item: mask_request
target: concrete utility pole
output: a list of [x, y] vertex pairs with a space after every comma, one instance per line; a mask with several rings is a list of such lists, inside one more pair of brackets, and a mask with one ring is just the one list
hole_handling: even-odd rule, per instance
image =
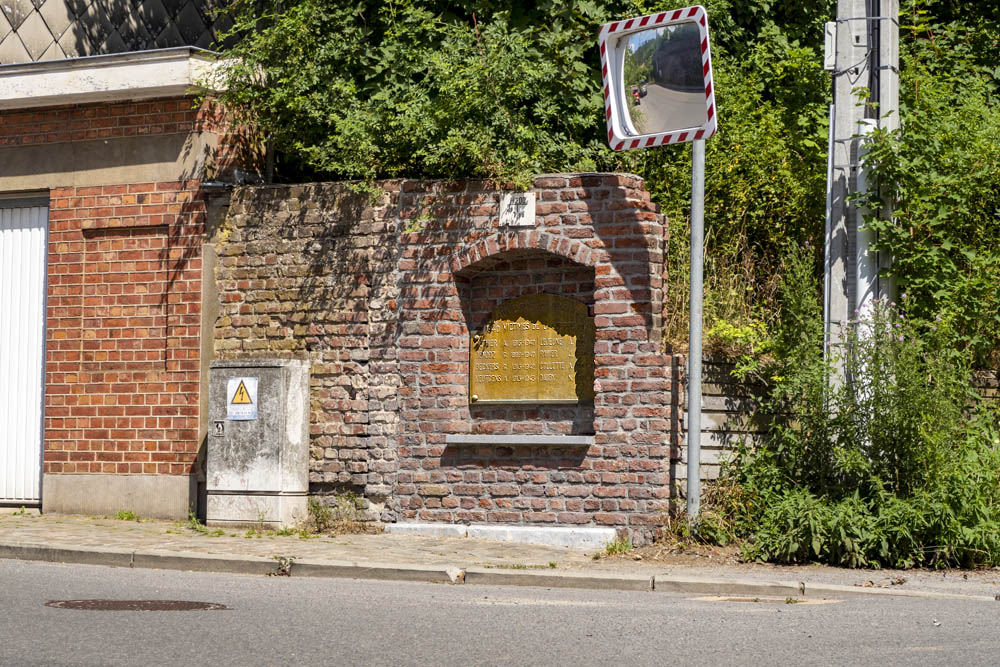
[[[898, 28], [899, 0], [839, 0], [835, 25], [828, 25], [827, 33], [834, 41], [835, 54], [828, 54], [827, 68], [832, 69], [834, 100], [831, 112], [830, 151], [828, 174], [824, 307], [826, 346], [842, 343], [846, 327], [856, 315], [868, 312], [876, 298], [893, 297], [893, 285], [878, 276], [879, 269], [888, 267], [892, 259], [869, 251], [875, 235], [865, 230], [857, 205], [846, 200], [861, 187], [878, 187], [864, 170], [858, 155], [863, 151], [859, 137], [870, 132], [871, 128], [894, 129], [899, 127], [898, 94]], [[866, 88], [869, 96], [860, 98], [856, 90]], [[888, 218], [892, 212], [888, 207], [879, 214]]]

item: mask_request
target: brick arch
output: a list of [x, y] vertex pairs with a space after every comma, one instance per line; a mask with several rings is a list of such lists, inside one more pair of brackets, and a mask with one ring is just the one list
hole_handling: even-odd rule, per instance
[[479, 240], [457, 253], [449, 265], [453, 273], [458, 274], [483, 261], [512, 251], [523, 250], [540, 250], [556, 255], [585, 266], [595, 266], [598, 253], [581, 241], [540, 231], [534, 230], [511, 233], [497, 233]]

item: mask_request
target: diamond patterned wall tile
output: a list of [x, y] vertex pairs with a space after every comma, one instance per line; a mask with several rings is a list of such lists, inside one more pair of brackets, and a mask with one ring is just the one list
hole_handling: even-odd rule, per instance
[[183, 38], [175, 25], [171, 23], [153, 40], [157, 48], [170, 48], [184, 45]]
[[96, 2], [89, 6], [87, 12], [81, 19], [85, 32], [88, 36], [92, 45], [96, 47], [105, 41], [114, 28], [107, 14], [101, 8]]
[[174, 19], [179, 14], [187, 3], [187, 0], [163, 0], [164, 7], [170, 16]]
[[120, 26], [134, 10], [132, 3], [128, 0], [102, 0], [102, 5], [104, 10], [115, 27]]
[[131, 50], [137, 51], [152, 48], [152, 37], [137, 14], [132, 14], [118, 26], [118, 31], [122, 38]]
[[66, 0], [66, 5], [72, 12], [77, 17], [83, 16], [86, 12], [89, 5], [91, 4], [92, 0]]
[[218, 46], [217, 41], [213, 34], [209, 31], [205, 31], [199, 36], [198, 40], [193, 43], [192, 46], [208, 50], [215, 50]]
[[45, 22], [37, 11], [33, 11], [24, 21], [18, 29], [17, 33], [28, 52], [32, 60], [38, 60], [55, 41]]
[[47, 50], [39, 59], [40, 61], [64, 59], [67, 56], [57, 42], [53, 42]]
[[105, 42], [100, 45], [98, 49], [100, 53], [117, 53], [126, 52], [128, 49], [124, 41], [117, 30], [113, 30], [105, 41]]
[[39, 11], [54, 39], [58, 40], [62, 35], [66, 31], [76, 18], [74, 13], [64, 0], [45, 0], [40, 6]]
[[0, 11], [0, 43], [12, 30], [9, 21], [8, 21], [4, 12]]
[[60, 46], [69, 58], [81, 57], [94, 55], [95, 51], [91, 43], [89, 38], [82, 29], [82, 24], [78, 22], [73, 24], [63, 35], [58, 42]]
[[7, 18], [12, 28], [16, 31], [21, 25], [28, 15], [34, 11], [34, 6], [31, 0], [3, 0], [0, 5]]
[[[6, 62], [19, 62], [60, 57], [74, 58], [84, 56], [190, 45], [211, 49], [217, 47], [216, 36], [231, 27], [231, 19], [218, 9], [221, 5], [220, 0], [0, 0], [0, 42]], [[12, 34], [17, 40], [7, 41]]]
[[145, 0], [138, 9], [139, 16], [147, 29], [154, 38], [160, 33], [169, 22], [170, 18], [160, 0]]
[[31, 60], [30, 55], [15, 32], [11, 32], [7, 36], [0, 44], [0, 64], [8, 64], [26, 62]]
[[197, 42], [200, 36], [206, 32], [208, 28], [192, 2], [188, 2], [181, 11], [175, 18], [175, 23], [183, 39], [185, 44], [192, 44]]

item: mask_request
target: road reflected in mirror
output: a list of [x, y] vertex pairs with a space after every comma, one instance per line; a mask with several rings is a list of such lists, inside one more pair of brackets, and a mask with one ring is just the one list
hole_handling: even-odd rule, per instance
[[628, 114], [625, 131], [632, 135], [650, 134], [673, 131], [700, 126], [708, 122], [700, 34], [697, 24], [689, 22], [641, 31], [628, 35], [623, 66], [624, 99]]

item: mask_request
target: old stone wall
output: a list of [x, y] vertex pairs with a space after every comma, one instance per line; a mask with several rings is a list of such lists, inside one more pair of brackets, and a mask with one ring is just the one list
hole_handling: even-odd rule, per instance
[[[638, 178], [626, 175], [560, 174], [535, 179], [536, 224], [529, 228], [499, 228], [500, 192], [480, 182], [385, 181], [374, 199], [338, 184], [241, 188], [234, 191], [229, 216], [215, 238], [220, 314], [214, 331], [217, 358], [287, 357], [311, 360], [311, 490], [350, 489], [366, 497], [373, 519], [604, 525], [631, 529], [637, 537], [649, 536], [669, 503], [671, 454], [677, 452], [673, 367], [661, 347], [665, 227]], [[499, 304], [519, 296], [540, 293], [564, 295], [586, 305], [594, 317], [594, 400], [572, 405], [469, 405], [469, 339]], [[579, 436], [572, 444], [536, 444], [528, 436]]]

